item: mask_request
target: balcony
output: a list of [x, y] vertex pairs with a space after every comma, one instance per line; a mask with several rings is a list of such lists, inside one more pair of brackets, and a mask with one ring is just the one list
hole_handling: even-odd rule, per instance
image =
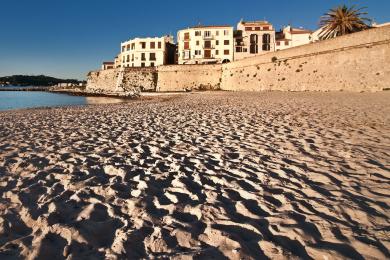
[[214, 35], [203, 35], [203, 39], [206, 40], [214, 40]]
[[215, 49], [215, 46], [213, 45], [202, 45], [202, 48], [205, 49]]
[[213, 55], [208, 56], [204, 55], [203, 58], [204, 59], [215, 59], [215, 56]]

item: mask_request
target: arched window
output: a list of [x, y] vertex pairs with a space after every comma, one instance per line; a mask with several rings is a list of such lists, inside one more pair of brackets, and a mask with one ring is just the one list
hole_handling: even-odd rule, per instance
[[263, 41], [262, 50], [265, 51], [270, 51], [270, 46], [271, 38], [270, 34], [263, 34]]
[[255, 54], [258, 53], [258, 35], [256, 34], [251, 34], [250, 37], [250, 52], [251, 54]]

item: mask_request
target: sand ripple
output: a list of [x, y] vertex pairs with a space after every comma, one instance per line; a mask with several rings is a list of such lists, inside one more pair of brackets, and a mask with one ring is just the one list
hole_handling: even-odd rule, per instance
[[91, 106], [82, 108], [42, 109], [0, 113], [0, 258], [77, 259], [147, 258], [200, 259], [207, 258], [256, 259], [279, 258], [327, 259], [342, 258], [362, 259], [366, 258], [381, 259], [390, 258], [390, 126], [390, 93], [222, 93], [186, 94], [185, 95], [125, 104]]

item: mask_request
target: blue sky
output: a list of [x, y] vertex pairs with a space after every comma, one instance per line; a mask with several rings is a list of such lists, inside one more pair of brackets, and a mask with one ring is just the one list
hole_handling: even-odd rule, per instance
[[375, 19], [378, 23], [390, 21], [390, 0], [281, 0], [277, 1], [249, 0], [198, 0], [194, 1], [178, 0], [153, 0], [143, 1], [121, 0], [0, 0], [0, 76], [19, 74], [27, 74], [31, 75], [42, 74], [65, 78], [73, 78], [84, 79], [87, 72], [98, 68], [103, 60], [111, 60], [119, 52], [120, 42], [136, 36], [158, 36], [171, 33], [175, 35], [178, 29], [198, 24], [227, 24], [235, 26], [241, 18], [245, 20], [265, 19], [273, 23], [277, 29], [290, 23], [294, 26], [301, 26], [311, 29], [316, 29], [320, 16], [330, 8], [342, 4], [364, 6], [368, 7], [369, 17]]

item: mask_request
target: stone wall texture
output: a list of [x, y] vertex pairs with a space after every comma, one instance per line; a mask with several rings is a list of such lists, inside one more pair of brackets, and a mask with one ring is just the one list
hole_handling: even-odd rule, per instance
[[315, 43], [254, 57], [223, 65], [221, 90], [248, 91], [277, 90], [284, 91], [336, 91], [340, 90], [353, 91], [379, 91], [390, 87], [390, 26], [386, 26]]
[[157, 68], [119, 68], [117, 69], [111, 69], [107, 70], [95, 71], [89, 73], [87, 82], [87, 86], [86, 90], [93, 93], [112, 94], [114, 95], [135, 90], [148, 91], [155, 91], [157, 82]]
[[328, 40], [249, 58], [227, 64], [207, 65], [177, 65], [163, 66], [156, 68], [125, 68], [91, 72], [88, 78], [87, 90], [100, 92], [119, 93], [135, 88], [145, 91], [174, 91], [207, 90], [254, 91], [274, 90], [281, 91], [379, 91], [390, 88], [390, 26], [385, 26]]
[[220, 89], [221, 73], [221, 65], [171, 65], [169, 66], [164, 66], [158, 67], [158, 77], [157, 90], [162, 92], [167, 91], [177, 91], [200, 90], [215, 90]]

